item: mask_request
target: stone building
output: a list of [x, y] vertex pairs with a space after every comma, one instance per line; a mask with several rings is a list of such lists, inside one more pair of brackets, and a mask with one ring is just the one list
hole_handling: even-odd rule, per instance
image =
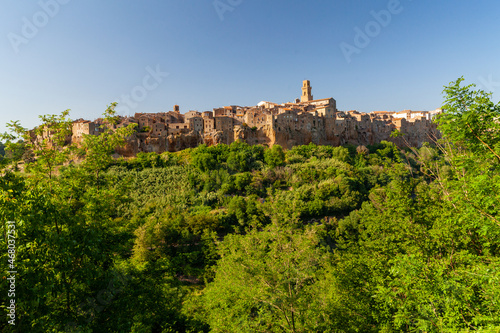
[[205, 111], [207, 112], [203, 112], [202, 117], [204, 124], [204, 133], [210, 133], [214, 131], [215, 131], [215, 121], [213, 116], [213, 112], [209, 111]]
[[89, 135], [94, 135], [95, 133], [96, 125], [94, 122], [82, 119], [74, 122], [72, 128], [73, 138], [79, 138], [83, 137], [84, 134]]
[[171, 123], [169, 124], [168, 125], [168, 135], [173, 134], [188, 133], [190, 129], [189, 123]]
[[80, 119], [72, 123], [72, 134], [70, 142], [81, 143], [83, 139], [84, 135], [95, 135], [99, 134], [99, 126], [94, 122], [87, 120]]
[[200, 133], [202, 133], [204, 129], [204, 119], [200, 116], [196, 116], [188, 119], [189, 126], [190, 130], [196, 131]]
[[[443, 110], [439, 109], [432, 111], [420, 111], [404, 110], [399, 112], [389, 111], [375, 111], [371, 113], [363, 113], [353, 110], [344, 112], [337, 110], [336, 101], [332, 98], [314, 100], [310, 81], [304, 80], [302, 87], [302, 95], [292, 103], [283, 103], [261, 102], [254, 107], [226, 106], [203, 112], [191, 111], [181, 114], [179, 105], [175, 105], [173, 111], [157, 113], [137, 113], [132, 117], [122, 117], [114, 128], [126, 126], [131, 123], [138, 124], [137, 131], [128, 141], [127, 147], [120, 150], [121, 154], [131, 156], [141, 151], [151, 152], [174, 151], [196, 146], [200, 144], [215, 145], [220, 143], [229, 144], [240, 139], [250, 144], [261, 144], [269, 146], [278, 144], [288, 149], [296, 145], [313, 143], [327, 145], [340, 145], [344, 144], [369, 145], [385, 140], [394, 142], [399, 145], [408, 144], [419, 147], [422, 143], [440, 136], [432, 119]], [[81, 141], [83, 134], [99, 134], [99, 126], [105, 126], [100, 119], [93, 122], [82, 119], [74, 122], [72, 141]], [[391, 138], [391, 133], [396, 129], [404, 133], [404, 138]]]
[[202, 115], [201, 113], [197, 111], [192, 111], [192, 110], [188, 112], [187, 111], [184, 115], [184, 118], [186, 122], [191, 118], [196, 117], [201, 117]]
[[301, 102], [308, 102], [312, 100], [313, 100], [312, 92], [312, 88], [309, 80], [304, 80], [303, 83], [302, 89]]

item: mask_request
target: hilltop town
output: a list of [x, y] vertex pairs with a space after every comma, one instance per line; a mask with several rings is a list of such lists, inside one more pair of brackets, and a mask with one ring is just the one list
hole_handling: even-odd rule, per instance
[[[203, 112], [191, 111], [181, 114], [179, 105], [175, 105], [173, 111], [158, 113], [137, 113], [133, 116], [121, 117], [115, 128], [127, 126], [132, 123], [137, 124], [137, 131], [129, 138], [126, 146], [117, 153], [126, 156], [133, 156], [139, 152], [154, 152], [177, 151], [188, 148], [193, 148], [201, 144], [214, 145], [221, 143], [226, 144], [239, 140], [252, 144], [259, 144], [270, 146], [277, 144], [289, 149], [294, 146], [312, 143], [337, 146], [346, 144], [365, 145], [375, 144], [383, 140], [392, 141], [399, 145], [421, 146], [423, 142], [428, 142], [440, 137], [432, 118], [442, 110], [426, 111], [416, 111], [406, 110], [398, 112], [384, 111], [376, 111], [368, 113], [361, 113], [357, 111], [338, 111], [335, 98], [313, 99], [310, 81], [303, 81], [301, 97], [290, 103], [261, 102], [257, 105], [249, 107], [227, 106]], [[84, 134], [97, 135], [104, 124], [100, 118], [94, 121], [79, 119], [73, 123], [72, 142], [80, 142]], [[391, 139], [391, 133], [397, 130], [404, 135]]]

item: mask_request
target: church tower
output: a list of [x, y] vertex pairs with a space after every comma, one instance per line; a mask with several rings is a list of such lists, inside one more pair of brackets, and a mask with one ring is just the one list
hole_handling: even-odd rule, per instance
[[307, 102], [313, 100], [313, 97], [311, 93], [312, 89], [310, 85], [310, 81], [308, 80], [304, 80], [303, 83], [302, 89], [301, 102]]

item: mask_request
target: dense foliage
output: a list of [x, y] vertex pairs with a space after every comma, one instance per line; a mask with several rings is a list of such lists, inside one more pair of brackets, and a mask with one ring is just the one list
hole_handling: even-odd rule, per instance
[[[437, 120], [444, 139], [418, 148], [399, 148], [389, 141], [366, 147], [297, 146], [285, 152], [279, 145], [270, 148], [238, 142], [229, 145], [201, 146], [176, 153], [141, 153], [131, 159], [112, 159], [111, 154], [135, 129], [131, 127], [85, 137], [81, 146], [67, 146], [64, 141], [71, 125], [66, 111], [59, 116], [44, 116], [36, 134], [53, 133], [36, 141], [16, 123], [11, 123], [12, 133], [1, 136], [7, 151], [0, 181], [1, 248], [7, 249], [7, 221], [16, 221], [16, 327], [6, 324], [5, 315], [0, 324], [1, 331], [34, 332], [465, 332], [469, 331], [496, 332], [500, 330], [500, 204], [500, 105], [491, 103], [490, 95], [461, 84], [461, 78], [445, 88], [445, 112]], [[8, 282], [5, 277], [1, 281], [0, 307], [6, 312]], [[113, 105], [104, 113], [108, 124], [115, 122]], [[8, 252], [0, 252], [1, 270], [6, 271]]]

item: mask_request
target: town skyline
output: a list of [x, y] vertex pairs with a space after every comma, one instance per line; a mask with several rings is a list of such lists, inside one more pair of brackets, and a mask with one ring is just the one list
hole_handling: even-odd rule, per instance
[[0, 16], [0, 43], [2, 67], [0, 132], [5, 131], [5, 122], [18, 119], [27, 128], [37, 126], [39, 114], [57, 114], [69, 108], [73, 118], [96, 119], [111, 102], [119, 102], [118, 112], [123, 115], [132, 115], [138, 112], [163, 112], [176, 103], [184, 110], [208, 110], [220, 105], [254, 105], [260, 101], [292, 102], [297, 93], [296, 83], [309, 78], [314, 83], [316, 96], [336, 96], [339, 109], [364, 112], [380, 110], [430, 110], [441, 107], [443, 86], [463, 75], [468, 82], [475, 82], [483, 89], [494, 92], [494, 99], [498, 99], [500, 72], [495, 56], [499, 49], [495, 33], [499, 29], [496, 17], [500, 4], [493, 1], [483, 1], [480, 6], [470, 2], [395, 1], [389, 0], [311, 3], [298, 1], [231, 1], [223, 0], [194, 3], [183, 1], [142, 3], [126, 0], [119, 3], [90, 0], [84, 3], [64, 0], [44, 0], [31, 3], [6, 2]]
[[[126, 145], [116, 150], [118, 155], [132, 157], [142, 152], [162, 153], [167, 151], [173, 152], [196, 147], [202, 144], [209, 146], [220, 144], [230, 144], [236, 141], [241, 141], [253, 145], [262, 145], [270, 147], [279, 145], [286, 149], [290, 149], [297, 145], [311, 144], [339, 146], [347, 144], [360, 145], [373, 145], [385, 141], [390, 141], [400, 146], [409, 145], [420, 147], [425, 142], [435, 142], [440, 136], [432, 119], [443, 110], [439, 109], [431, 111], [418, 111], [404, 110], [399, 112], [379, 111], [368, 113], [361, 113], [355, 110], [345, 111], [338, 110], [336, 100], [332, 97], [317, 99], [313, 98], [311, 82], [305, 79], [302, 83], [300, 97], [293, 102], [280, 104], [267, 101], [263, 101], [254, 106], [225, 106], [202, 112], [192, 110], [181, 114], [179, 105], [174, 105], [172, 111], [156, 113], [136, 113], [132, 116], [119, 116], [112, 125], [101, 118], [94, 120], [79, 119], [73, 122], [70, 142], [78, 144], [84, 141], [86, 135], [100, 135], [106, 126], [114, 130], [134, 125], [136, 130], [127, 139]], [[400, 133], [394, 136], [394, 132]]]

